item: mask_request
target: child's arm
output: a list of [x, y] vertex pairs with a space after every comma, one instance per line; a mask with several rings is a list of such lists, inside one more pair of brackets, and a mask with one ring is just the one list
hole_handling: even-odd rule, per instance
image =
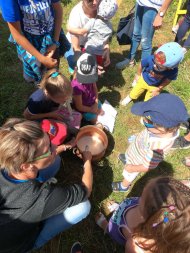
[[19, 21], [15, 22], [8, 22], [8, 26], [11, 33], [13, 37], [19, 45], [20, 45], [27, 51], [32, 55], [36, 57], [38, 61], [42, 63], [42, 64], [48, 68], [52, 68], [56, 66], [57, 64], [57, 60], [50, 57], [47, 57], [41, 54], [27, 39], [22, 33], [21, 26]]
[[97, 107], [95, 102], [95, 104], [91, 106], [87, 106], [83, 105], [82, 100], [82, 95], [73, 95], [73, 99], [76, 109], [81, 112], [84, 112], [97, 113]]
[[68, 32], [74, 35], [84, 35], [89, 32], [88, 31], [86, 28], [73, 28], [69, 26], [67, 26], [67, 28]]
[[52, 111], [53, 112], [43, 113], [35, 114], [29, 113], [31, 112], [27, 109], [29, 108], [26, 108], [23, 114], [24, 117], [29, 120], [34, 120], [47, 118], [51, 118], [59, 120], [63, 120], [65, 119], [63, 115], [58, 112], [58, 110]]
[[163, 88], [167, 86], [171, 81], [170, 79], [166, 79], [157, 87], [155, 87], [155, 89], [151, 91], [153, 97], [154, 96], [159, 95]]
[[133, 81], [134, 84], [135, 82], [135, 85], [141, 76], [142, 70], [142, 64], [140, 63], [138, 67], [137, 72]]
[[[59, 42], [59, 39], [62, 25], [63, 11], [62, 6], [60, 2], [56, 2], [58, 3], [52, 3], [52, 6], [54, 13], [55, 18], [53, 19], [55, 20], [54, 23], [54, 31], [53, 38], [55, 42]], [[55, 43], [51, 45], [47, 48], [46, 54], [48, 57], [52, 57], [57, 47]]]

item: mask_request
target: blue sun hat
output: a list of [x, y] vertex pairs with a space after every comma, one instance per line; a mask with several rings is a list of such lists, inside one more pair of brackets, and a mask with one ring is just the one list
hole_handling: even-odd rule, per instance
[[168, 68], [172, 68], [177, 67], [182, 60], [183, 60], [184, 56], [184, 52], [182, 48], [178, 43], [174, 42], [169, 42], [159, 47], [154, 54], [156, 58], [156, 56], [159, 52], [163, 52], [165, 56], [166, 60], [163, 62], [161, 62], [162, 65]]
[[136, 103], [132, 106], [131, 111], [133, 114], [145, 117], [147, 118], [154, 123], [162, 126], [166, 128], [170, 128], [178, 126], [181, 123], [187, 122], [189, 116], [187, 112], [187, 110], [183, 102], [178, 96], [171, 94], [166, 93], [162, 93], [162, 94], [156, 96], [145, 102], [142, 102]]

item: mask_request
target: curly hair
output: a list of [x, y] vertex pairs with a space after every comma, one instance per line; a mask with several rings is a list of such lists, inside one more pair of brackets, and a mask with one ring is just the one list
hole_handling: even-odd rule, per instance
[[[140, 224], [134, 231], [133, 237], [137, 239], [140, 238], [145, 238], [141, 244], [143, 249], [153, 253], [190, 253], [190, 188], [189, 188], [179, 181], [173, 178], [169, 177], [159, 177], [151, 180], [148, 185], [151, 187], [145, 199], [145, 222]], [[168, 216], [168, 222], [163, 222], [164, 214], [167, 210]], [[173, 212], [169, 212], [169, 206], [173, 205], [175, 208]], [[155, 222], [158, 226], [152, 226]]]

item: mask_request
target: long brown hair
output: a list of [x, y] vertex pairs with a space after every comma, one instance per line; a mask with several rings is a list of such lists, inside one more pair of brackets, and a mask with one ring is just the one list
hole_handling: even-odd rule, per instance
[[[137, 239], [139, 238], [145, 238], [141, 244], [143, 249], [153, 253], [190, 253], [190, 189], [179, 181], [173, 178], [167, 177], [159, 177], [155, 179], [152, 179], [149, 183], [151, 186], [150, 191], [149, 191], [145, 200], [145, 214], [146, 218], [145, 222], [140, 224], [134, 231], [133, 237]], [[167, 214], [168, 222], [163, 222], [165, 213]], [[169, 207], [172, 206], [175, 208], [171, 213]], [[155, 226], [152, 224], [158, 224]]]

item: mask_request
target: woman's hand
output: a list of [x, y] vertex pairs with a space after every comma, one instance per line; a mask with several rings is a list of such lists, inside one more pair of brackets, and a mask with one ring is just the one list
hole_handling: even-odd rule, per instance
[[153, 25], [154, 29], [159, 29], [162, 25], [163, 17], [162, 17], [158, 14], [157, 14], [154, 20]]
[[93, 160], [92, 159], [92, 155], [90, 151], [86, 150], [82, 152], [82, 157], [84, 162], [89, 161]]

